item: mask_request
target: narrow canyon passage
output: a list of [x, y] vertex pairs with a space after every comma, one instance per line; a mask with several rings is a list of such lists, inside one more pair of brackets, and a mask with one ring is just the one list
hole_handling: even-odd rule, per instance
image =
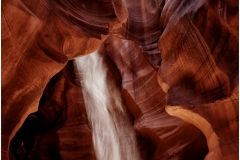
[[2, 0], [1, 20], [2, 24], [1, 49], [2, 54], [1, 73], [2, 77], [1, 82], [1, 159], [6, 160], [182, 160], [239, 160], [239, 2], [231, 0], [181, 0], [103, 0], [79, 1], [37, 0], [33, 3], [29, 0]]
[[89, 55], [82, 57], [78, 58], [74, 61], [77, 67], [78, 71], [80, 75], [80, 82], [83, 89], [83, 95], [87, 113], [90, 124], [93, 134], [93, 140], [96, 156], [98, 160], [139, 160], [139, 154], [137, 150], [136, 137], [131, 123], [121, 96], [121, 92], [120, 90], [114, 81], [110, 81], [108, 77], [109, 73], [109, 70], [104, 62], [103, 58], [99, 52], [95, 51]]

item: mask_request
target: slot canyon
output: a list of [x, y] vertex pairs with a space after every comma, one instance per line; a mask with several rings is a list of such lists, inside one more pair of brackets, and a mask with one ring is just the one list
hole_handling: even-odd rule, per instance
[[204, 160], [239, 160], [239, 30], [238, 1], [234, 0], [35, 0], [1, 0], [1, 129], [1, 160]]

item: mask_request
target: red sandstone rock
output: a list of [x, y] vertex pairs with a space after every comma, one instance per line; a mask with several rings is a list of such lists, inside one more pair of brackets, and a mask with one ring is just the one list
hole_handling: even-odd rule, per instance
[[[162, 10], [162, 19], [165, 23], [162, 24], [165, 29], [159, 40], [159, 47], [161, 54], [162, 62], [158, 72], [158, 79], [161, 86], [167, 94], [167, 106], [166, 111], [170, 114], [193, 124], [203, 131], [206, 137], [208, 142], [209, 153], [205, 159], [237, 159], [239, 153], [234, 149], [238, 148], [238, 137], [235, 130], [228, 128], [234, 125], [236, 129], [239, 123], [237, 119], [238, 115], [238, 99], [231, 96], [238, 94], [238, 61], [238, 38], [236, 26], [230, 25], [228, 19], [232, 19], [232, 22], [237, 21], [235, 17], [239, 12], [235, 10], [229, 11], [229, 4], [233, 9], [236, 4], [229, 2], [218, 1], [204, 2], [199, 3], [193, 2], [189, 6], [181, 2], [181, 5], [175, 5], [175, 9], [170, 11], [167, 8]], [[226, 106], [228, 106], [229, 110], [224, 112]], [[175, 0], [170, 3], [175, 4]]]
[[[2, 2], [2, 87], [2, 134], [2, 159], [8, 159], [9, 147], [10, 140], [14, 137], [28, 115], [38, 110], [42, 114], [41, 125], [50, 127], [35, 136], [35, 147], [29, 155], [29, 159], [95, 159], [91, 136], [91, 130], [88, 126], [81, 93], [81, 88], [73, 78], [77, 76], [70, 63], [64, 68], [68, 61], [76, 57], [91, 53], [104, 43], [104, 49], [111, 59], [106, 58], [106, 62], [113, 73], [113, 77], [122, 87], [123, 98], [132, 115], [133, 126], [137, 133], [138, 146], [142, 159], [203, 159], [207, 153], [206, 159], [217, 160], [224, 158], [230, 160], [238, 158], [238, 128], [239, 123], [238, 116], [238, 87], [239, 83], [238, 76], [238, 3], [232, 0], [196, 1], [179, 1], [175, 0], [161, 1], [111, 0], [97, 1], [68, 1], [45, 0], [33, 2], [29, 0], [8, 0]], [[14, 159], [11, 153], [9, 158]]]
[[[51, 7], [55, 1], [38, 2], [32, 4], [30, 1], [3, 1], [2, 6], [2, 36], [2, 90], [3, 94], [2, 99], [2, 155], [3, 159], [7, 159], [8, 149], [10, 141], [29, 113], [31, 113], [37, 110], [39, 100], [44, 89], [50, 78], [62, 69], [69, 59], [82, 55], [90, 53], [98, 48], [106, 36], [106, 34], [113, 29], [115, 24], [119, 26], [119, 19], [124, 21], [124, 16], [119, 15], [125, 11], [116, 6], [118, 16], [116, 16], [111, 2], [107, 2], [103, 4], [106, 9], [101, 13], [96, 14], [104, 17], [95, 20], [99, 22], [95, 28], [98, 30], [90, 36], [86, 31], [82, 32], [81, 27], [85, 28], [81, 22], [77, 23], [75, 28], [67, 23], [73, 21], [63, 21], [67, 14], [64, 10], [60, 10], [60, 13], [54, 11], [59, 9], [51, 8]], [[91, 6], [93, 10], [96, 7], [103, 6], [97, 0], [95, 4], [85, 4]], [[72, 4], [71, 7], [81, 7], [81, 4], [76, 5]], [[59, 4], [53, 7], [61, 7], [61, 4]], [[34, 8], [38, 8], [38, 3], [40, 8], [36, 10]], [[9, 119], [9, 117], [16, 117], [13, 119]], [[91, 24], [91, 21], [86, 23]]]
[[[123, 97], [128, 107], [134, 116], [135, 118], [134, 125], [134, 129], [144, 137], [150, 139], [154, 146], [154, 150], [150, 151], [149, 155], [144, 159], [161, 159], [178, 158], [182, 159], [186, 158], [191, 159], [197, 159], [204, 155], [207, 151], [205, 138], [198, 129], [191, 125], [185, 123], [179, 119], [169, 116], [165, 111], [166, 95], [162, 90], [157, 81], [157, 74], [144, 58], [140, 49], [134, 41], [124, 40], [111, 36], [104, 43], [107, 52], [118, 68], [121, 74], [122, 80]], [[198, 145], [199, 147], [197, 151], [191, 154], [185, 155], [183, 154], [187, 152], [189, 145]], [[195, 138], [195, 142], [191, 141]], [[181, 138], [181, 141], [176, 140]]]

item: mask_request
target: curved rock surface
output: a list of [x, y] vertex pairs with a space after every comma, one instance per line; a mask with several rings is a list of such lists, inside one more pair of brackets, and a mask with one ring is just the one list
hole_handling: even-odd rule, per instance
[[[207, 139], [208, 143], [209, 153], [205, 159], [238, 159], [238, 151], [234, 150], [238, 148], [238, 115], [238, 98], [231, 98], [238, 96], [238, 77], [239, 73], [238, 66], [238, 34], [237, 24], [233, 27], [230, 23], [237, 20], [238, 11], [228, 9], [234, 6], [234, 3], [227, 1], [198, 2], [193, 2], [187, 5], [183, 2], [175, 6], [174, 10], [163, 9], [162, 14], [162, 21], [167, 22], [162, 24], [165, 29], [158, 42], [162, 60], [158, 73], [159, 84], [167, 94], [167, 112], [172, 115], [180, 118], [188, 122], [193, 124], [203, 131]], [[237, 130], [233, 129], [229, 128], [234, 125]], [[229, 110], [225, 111], [226, 105]], [[173, 0], [170, 2], [176, 4]]]
[[[83, 23], [79, 22], [75, 26], [82, 26], [74, 29], [68, 21], [61, 20], [69, 14], [64, 11], [62, 12], [58, 10], [62, 5], [53, 6], [54, 1], [40, 1], [33, 3], [30, 1], [16, 1], [3, 1], [2, 4], [2, 64], [2, 90], [3, 94], [2, 99], [2, 155], [3, 159], [7, 159], [9, 143], [26, 118], [28, 114], [36, 111], [38, 107], [38, 103], [45, 87], [50, 79], [66, 65], [68, 60], [73, 59], [74, 57], [90, 53], [97, 49], [108, 33], [115, 27], [120, 25], [119, 20], [124, 20], [124, 16], [117, 16], [114, 11], [119, 15], [123, 12], [120, 5], [116, 6], [114, 10], [112, 4], [116, 4], [107, 1], [103, 4], [106, 9], [103, 12], [91, 14], [105, 17], [97, 19], [98, 26], [92, 26], [97, 31], [97, 35], [93, 33], [90, 37], [89, 33], [81, 31], [81, 27], [86, 28], [92, 27], [87, 25], [93, 23], [90, 21]], [[94, 9], [102, 5], [99, 1], [93, 4], [86, 2], [82, 2], [75, 5], [71, 4], [72, 14], [76, 11], [76, 7], [82, 7], [86, 4]], [[74, 14], [82, 14], [84, 7], [79, 13]], [[56, 9], [60, 13], [55, 13]], [[50, 8], [54, 6], [59, 8]], [[15, 117], [13, 120], [9, 117]]]
[[[69, 61], [67, 65], [62, 70], [53, 77], [46, 87], [40, 101], [38, 111], [33, 114], [38, 118], [38, 122], [30, 126], [27, 118], [20, 130], [22, 133], [17, 133], [14, 140], [11, 141], [10, 149], [15, 157], [21, 158], [22, 154], [26, 155], [27, 159], [31, 160], [40, 159], [96, 159], [93, 147], [92, 136], [92, 132], [88, 125], [88, 122], [80, 84], [76, 82], [78, 78], [74, 71], [73, 61]], [[33, 137], [34, 147], [30, 148], [28, 147], [30, 142], [26, 141], [27, 137], [23, 136], [26, 134]], [[19, 141], [24, 143], [23, 147], [27, 152], [22, 153], [17, 141]], [[30, 131], [34, 130], [33, 126], [37, 127], [35, 133], [29, 134]]]
[[[143, 136], [151, 140], [155, 148], [149, 148], [149, 155], [144, 159], [175, 159], [179, 158], [184, 159], [200, 159], [206, 152], [206, 142], [205, 138], [200, 131], [193, 126], [186, 123], [177, 118], [169, 116], [165, 111], [166, 95], [162, 90], [157, 81], [157, 74], [145, 59], [138, 45], [132, 41], [124, 40], [111, 36], [104, 43], [107, 52], [118, 68], [121, 74], [123, 94], [124, 99], [135, 118], [134, 125], [135, 130]], [[189, 146], [194, 146], [198, 144], [198, 150], [190, 154], [186, 155]], [[192, 142], [192, 138], [196, 140]], [[180, 141], [176, 139], [181, 139]]]
[[2, 76], [1, 141], [2, 159], [15, 159], [27, 155], [28, 159], [96, 159], [92, 139], [92, 131], [88, 124], [79, 78], [71, 60], [77, 57], [89, 54], [100, 48], [104, 54], [106, 63], [114, 76], [110, 77], [122, 88], [122, 98], [130, 113], [137, 139], [138, 149], [142, 159], [202, 159], [217, 160], [222, 159], [229, 160], [238, 159], [239, 137], [239, 105], [238, 89], [239, 85], [238, 16], [239, 5], [237, 1], [231, 0], [191, 0], [178, 1], [174, 0], [117, 0], [69, 1], [45, 0], [33, 2], [29, 0], [2, 0], [2, 24], [1, 45], [2, 57], [1, 72]]

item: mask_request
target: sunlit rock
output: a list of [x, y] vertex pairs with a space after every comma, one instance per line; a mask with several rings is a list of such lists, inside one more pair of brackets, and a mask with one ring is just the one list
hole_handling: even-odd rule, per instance
[[[218, 160], [222, 159], [229, 160], [238, 159], [239, 99], [238, 92], [239, 83], [238, 18], [238, 2], [231, 0], [215, 0], [211, 1], [203, 0], [164, 0], [100, 0], [84, 1], [74, 0], [68, 1], [46, 0], [37, 1], [23, 0], [2, 0], [1, 28], [2, 74], [1, 139], [1, 145], [2, 159], [61, 159], [65, 160], [86, 159], [122, 159], [144, 159]], [[97, 50], [104, 59], [89, 62], [81, 56], [93, 53]], [[89, 109], [94, 102], [85, 97], [93, 97], [97, 95], [98, 103], [89, 113]], [[72, 60], [77, 58], [82, 61], [80, 69]], [[84, 76], [91, 74], [91, 81], [87, 80], [83, 83]], [[109, 91], [96, 89], [105, 86]], [[99, 130], [94, 129], [93, 124], [98, 124]], [[100, 116], [99, 111], [105, 108], [105, 112]], [[86, 91], [87, 86], [93, 87], [91, 91]], [[103, 94], [109, 98], [98, 97]], [[103, 73], [101, 67], [105, 65]]]

